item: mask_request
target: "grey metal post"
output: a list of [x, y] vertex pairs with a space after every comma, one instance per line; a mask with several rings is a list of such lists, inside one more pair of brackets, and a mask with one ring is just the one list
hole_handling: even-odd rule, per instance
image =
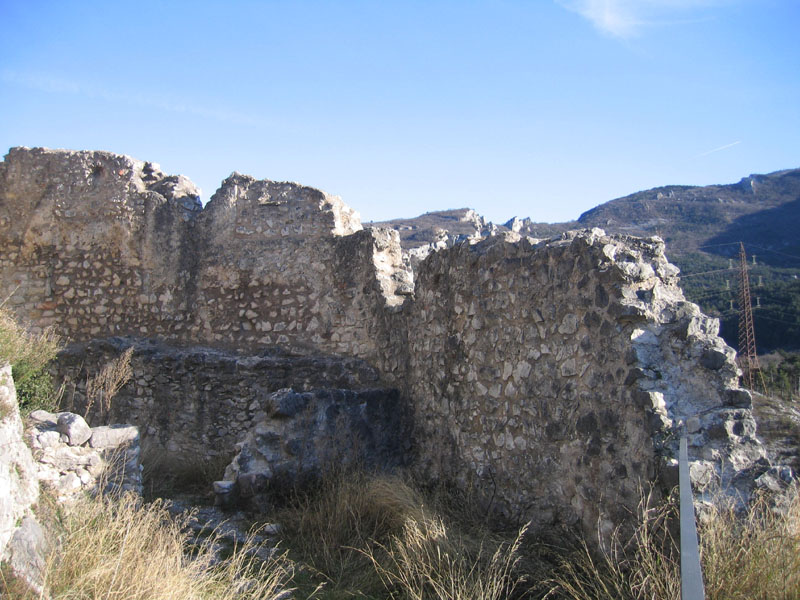
[[689, 469], [687, 440], [685, 435], [680, 438], [679, 463], [680, 517], [681, 600], [704, 600], [705, 597], [699, 551], [698, 539]]

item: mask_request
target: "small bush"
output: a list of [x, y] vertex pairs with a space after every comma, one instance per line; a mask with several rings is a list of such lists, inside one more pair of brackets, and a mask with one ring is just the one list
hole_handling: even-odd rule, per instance
[[27, 415], [36, 410], [45, 410], [49, 412], [57, 412], [60, 403], [62, 390], [54, 388], [52, 377], [48, 371], [43, 368], [32, 367], [24, 360], [13, 365], [12, 374], [15, 384], [20, 411], [23, 415]]
[[43, 368], [49, 361], [53, 359], [60, 348], [60, 339], [51, 329], [47, 329], [40, 333], [33, 333], [19, 324], [9, 310], [0, 305], [0, 364], [8, 364], [27, 363], [28, 372], [34, 372]]

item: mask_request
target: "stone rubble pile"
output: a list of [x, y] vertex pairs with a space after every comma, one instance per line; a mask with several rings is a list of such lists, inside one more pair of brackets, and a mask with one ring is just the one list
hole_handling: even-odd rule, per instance
[[60, 502], [68, 502], [83, 492], [120, 492], [129, 491], [142, 495], [142, 470], [138, 429], [131, 425], [118, 425], [90, 427], [80, 415], [67, 412], [55, 413], [39, 410], [28, 415], [31, 425], [28, 433], [29, 443], [37, 460], [37, 478], [44, 485], [54, 490]]
[[53, 490], [59, 503], [69, 503], [84, 493], [116, 493], [128, 491], [142, 495], [139, 437], [137, 428], [129, 425], [90, 427], [81, 416], [68, 412], [54, 413], [35, 411], [28, 417], [29, 429], [24, 431], [10, 365], [0, 367], [0, 561], [6, 562], [14, 573], [28, 582], [34, 590], [42, 591], [44, 560], [50, 542], [32, 510], [40, 494], [40, 485]]

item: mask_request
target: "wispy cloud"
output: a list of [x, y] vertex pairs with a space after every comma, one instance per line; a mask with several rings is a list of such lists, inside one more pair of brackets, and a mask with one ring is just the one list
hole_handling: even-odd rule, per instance
[[702, 153], [698, 154], [693, 158], [698, 158], [707, 156], [714, 153], [733, 147], [741, 143], [741, 140], [737, 140], [737, 141], [730, 143], [724, 145]]
[[697, 14], [699, 10], [722, 5], [731, 0], [555, 0], [559, 5], [586, 18], [601, 32], [614, 37], [626, 39], [639, 36], [649, 27], [706, 20]]
[[75, 95], [93, 99], [99, 99], [113, 103], [120, 103], [170, 112], [187, 114], [231, 124], [265, 127], [271, 125], [266, 119], [234, 111], [188, 103], [172, 98], [139, 92], [129, 93], [78, 82], [44, 73], [22, 73], [4, 68], [0, 73], [0, 78], [4, 83], [36, 90], [47, 93]]

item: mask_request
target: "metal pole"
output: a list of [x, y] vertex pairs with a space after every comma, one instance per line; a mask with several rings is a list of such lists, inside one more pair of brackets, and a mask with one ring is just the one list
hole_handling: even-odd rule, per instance
[[687, 440], [684, 434], [680, 441], [679, 460], [680, 522], [681, 596], [682, 600], [705, 600], [705, 595], [700, 558], [692, 491], [689, 470]]

